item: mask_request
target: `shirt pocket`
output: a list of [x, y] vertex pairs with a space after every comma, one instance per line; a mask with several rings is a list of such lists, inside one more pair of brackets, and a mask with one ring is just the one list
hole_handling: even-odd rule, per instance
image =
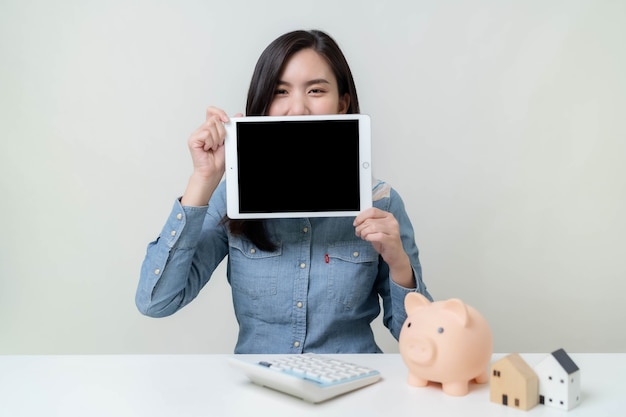
[[231, 236], [229, 240], [229, 271], [230, 283], [234, 291], [242, 293], [254, 298], [276, 295], [277, 291], [277, 282], [280, 263], [280, 257], [282, 253], [282, 246], [279, 244], [277, 249], [270, 252], [261, 250], [248, 240], [244, 238]]
[[328, 248], [328, 258], [327, 293], [329, 298], [338, 302], [338, 306], [344, 309], [350, 310], [366, 302], [372, 293], [378, 270], [379, 255], [369, 242], [359, 240], [334, 244]]

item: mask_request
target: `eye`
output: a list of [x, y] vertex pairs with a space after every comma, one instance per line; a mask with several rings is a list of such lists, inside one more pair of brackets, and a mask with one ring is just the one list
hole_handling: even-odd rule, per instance
[[409, 328], [411, 327], [411, 323], [410, 321], [407, 325], [408, 329]]
[[439, 327], [437, 330], [437, 331], [439, 334], [444, 333], [444, 329], [443, 327]]
[[322, 94], [326, 91], [320, 88], [314, 88], [310, 90], [309, 89], [309, 93], [314, 94]]
[[276, 95], [282, 95], [287, 94], [287, 90], [283, 89], [276, 89], [274, 93]]

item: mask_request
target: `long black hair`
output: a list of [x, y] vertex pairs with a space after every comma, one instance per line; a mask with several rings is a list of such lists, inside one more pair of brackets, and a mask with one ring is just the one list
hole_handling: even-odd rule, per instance
[[[352, 114], [359, 113], [359, 106], [356, 88], [350, 68], [344, 55], [336, 42], [327, 34], [318, 30], [296, 30], [282, 35], [269, 44], [262, 53], [255, 67], [251, 80], [247, 97], [246, 116], [266, 116], [274, 96], [275, 90], [286, 63], [294, 54], [305, 49], [312, 49], [327, 61], [337, 81], [339, 97], [348, 94], [350, 98], [347, 113]], [[226, 219], [230, 232], [236, 235], [243, 235], [253, 242], [259, 249], [271, 251], [276, 249], [276, 243], [271, 241], [268, 237], [262, 220], [252, 220]]]

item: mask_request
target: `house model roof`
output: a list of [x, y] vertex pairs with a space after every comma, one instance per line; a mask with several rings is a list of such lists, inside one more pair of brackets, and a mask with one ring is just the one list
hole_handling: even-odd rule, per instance
[[565, 351], [564, 349], [559, 349], [551, 353], [552, 355], [567, 373], [569, 375], [579, 370], [578, 366], [576, 365], [570, 357]]
[[507, 361], [519, 372], [522, 377], [526, 379], [531, 378], [535, 378], [536, 376], [534, 371], [521, 356], [517, 353], [512, 353], [499, 360], [503, 362]]

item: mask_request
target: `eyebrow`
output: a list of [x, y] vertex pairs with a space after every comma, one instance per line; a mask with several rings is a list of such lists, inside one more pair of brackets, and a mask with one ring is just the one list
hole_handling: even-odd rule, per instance
[[[330, 84], [329, 80], [323, 79], [312, 79], [314, 80], [310, 80], [305, 83], [305, 86], [310, 86], [316, 84]], [[282, 80], [278, 80], [277, 85], [282, 85], [291, 86], [292, 84], [288, 82]]]

